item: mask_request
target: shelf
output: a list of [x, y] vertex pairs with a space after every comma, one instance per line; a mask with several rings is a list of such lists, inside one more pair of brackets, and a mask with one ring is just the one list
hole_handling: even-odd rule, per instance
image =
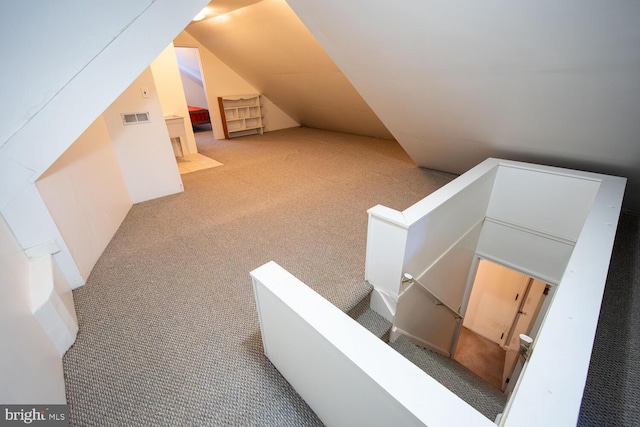
[[246, 95], [219, 97], [218, 100], [224, 129], [225, 137], [229, 138], [251, 134], [262, 134], [264, 126], [261, 108], [260, 95]]

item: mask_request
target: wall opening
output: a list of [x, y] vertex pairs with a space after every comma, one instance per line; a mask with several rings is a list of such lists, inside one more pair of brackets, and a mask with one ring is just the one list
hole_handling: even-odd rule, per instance
[[518, 364], [521, 358], [519, 352], [519, 335], [524, 334], [534, 338], [540, 326], [544, 313], [549, 305], [552, 286], [528, 275], [485, 259], [478, 258], [477, 267], [471, 291], [465, 311], [465, 317], [462, 323], [453, 355], [454, 359], [495, 387], [505, 392], [511, 391], [519, 373]]
[[210, 114], [210, 107], [207, 98], [207, 93], [203, 75], [198, 48], [196, 47], [174, 47], [179, 68], [181, 80], [185, 95], [193, 128], [194, 133], [201, 132], [213, 131], [213, 126]]

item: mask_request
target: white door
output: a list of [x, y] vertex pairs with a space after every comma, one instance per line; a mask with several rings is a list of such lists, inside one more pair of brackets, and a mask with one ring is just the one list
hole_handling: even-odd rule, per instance
[[515, 381], [513, 377], [514, 370], [518, 362], [520, 342], [519, 337], [521, 333], [529, 336], [535, 338], [532, 328], [537, 317], [545, 314], [540, 311], [545, 295], [546, 284], [532, 278], [517, 315], [505, 349], [506, 350], [505, 361], [503, 376], [503, 391], [509, 385], [513, 385], [512, 380]]
[[465, 313], [464, 326], [474, 332], [504, 347], [504, 345], [519, 308], [530, 278], [523, 274], [483, 259], [479, 263], [468, 305]]

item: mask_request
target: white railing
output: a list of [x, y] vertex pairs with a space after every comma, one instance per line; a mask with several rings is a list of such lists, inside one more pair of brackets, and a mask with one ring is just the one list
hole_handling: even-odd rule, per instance
[[274, 262], [270, 262], [253, 271], [252, 277], [265, 354], [327, 426], [365, 426], [369, 427], [408, 426], [461, 426], [488, 427], [494, 424], [461, 399], [414, 365], [382, 341]]
[[[507, 427], [525, 426], [576, 425], [626, 180], [621, 178], [493, 159], [489, 159], [402, 213], [380, 206], [371, 209], [367, 247], [366, 279], [373, 285], [372, 306], [392, 321], [395, 317], [403, 272], [416, 273], [421, 281], [424, 276], [440, 299], [452, 308], [460, 297], [460, 283], [478, 253], [491, 254], [506, 265], [545, 277], [558, 287], [506, 409], [498, 423]], [[251, 272], [266, 356], [328, 426], [356, 425], [379, 426], [397, 425], [441, 427], [462, 425], [489, 426], [493, 423], [272, 261]], [[405, 296], [402, 301], [408, 301], [410, 310], [421, 309], [419, 300]], [[537, 214], [536, 206], [555, 211]], [[448, 310], [441, 315], [452, 321]], [[436, 323], [427, 326], [437, 331]], [[458, 288], [451, 292], [451, 282]], [[403, 315], [410, 322], [412, 315]]]
[[500, 422], [504, 426], [576, 425], [612, 248], [626, 182], [624, 178], [496, 159], [489, 159], [401, 213], [379, 205], [370, 209], [365, 277], [374, 288], [371, 307], [394, 323], [394, 329], [431, 348], [446, 354], [453, 343], [456, 328], [448, 312], [428, 311], [428, 297], [416, 292], [399, 299], [402, 274], [407, 272], [429, 283], [429, 288], [451, 307], [461, 306], [460, 313], [464, 315], [472, 283], [471, 276], [474, 260], [481, 256], [557, 286], [557, 290], [534, 342], [532, 354], [523, 369]]

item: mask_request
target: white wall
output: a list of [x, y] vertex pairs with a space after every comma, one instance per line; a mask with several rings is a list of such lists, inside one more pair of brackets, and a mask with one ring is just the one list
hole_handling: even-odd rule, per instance
[[74, 287], [84, 284], [83, 278], [40, 194], [34, 183], [82, 134], [208, 1], [206, 0], [162, 1], [140, 0], [118, 0], [110, 2], [91, 0], [80, 2], [69, 0], [50, 2], [27, 0], [0, 4], [0, 37], [11, 42], [0, 45], [3, 68], [0, 90], [5, 101], [0, 108], [0, 214], [4, 218], [0, 223], [0, 324], [0, 372], [2, 376], [0, 398], [3, 403], [65, 403], [61, 359], [29, 312], [27, 266], [22, 250], [54, 239], [63, 250], [54, 256], [67, 282]]
[[[224, 135], [217, 97], [232, 95], [255, 94], [260, 92], [241, 77], [213, 54], [197, 40], [187, 32], [182, 32], [174, 41], [174, 46], [195, 47], [199, 48], [199, 52], [203, 75], [214, 133], [215, 139], [224, 139]], [[267, 96], [262, 96], [265, 132], [299, 126], [300, 125], [269, 100]]]
[[[43, 7], [40, 1], [31, 0], [2, 5], [1, 36], [13, 42], [3, 47], [3, 62], [12, 66], [7, 69], [9, 73], [1, 82], [0, 91], [10, 100], [15, 113], [2, 115], [0, 119], [8, 132], [15, 131], [0, 150], [0, 191], [0, 208], [4, 207], [28, 182], [30, 176], [34, 179], [51, 165], [80, 135], [161, 52], [207, 2], [206, 0], [186, 0], [182, 2], [137, 0], [133, 3], [123, 0], [107, 3], [91, 0], [78, 5], [76, 1], [64, 0]], [[82, 43], [69, 50], [69, 39]]]
[[525, 165], [513, 164], [501, 164], [498, 168], [495, 183], [487, 211], [487, 220], [484, 225], [477, 250], [478, 254], [553, 284], [559, 284], [572, 252], [601, 183], [601, 177], [593, 174], [578, 174], [571, 171], [548, 167], [533, 171]]
[[494, 0], [484, 2], [390, 1], [288, 0], [289, 4], [355, 88], [416, 163], [429, 168], [461, 173], [491, 156], [629, 177], [625, 207], [640, 212], [640, 121], [636, 118], [640, 105], [640, 3], [627, 1], [571, 0], [560, 3], [552, 0], [505, 2]]
[[56, 162], [41, 176], [36, 185], [83, 278], [87, 279], [93, 267], [122, 222], [132, 204], [105, 121], [100, 116]]
[[532, 231], [546, 234], [572, 242], [576, 242], [600, 185], [600, 179], [573, 175], [567, 171], [549, 169], [545, 171], [533, 171], [525, 168], [501, 165], [498, 169], [490, 203], [486, 215], [495, 220], [509, 223], [518, 226], [525, 226]]
[[[71, 287], [81, 286], [85, 282], [33, 183], [56, 160], [150, 63], [205, 4], [207, 0], [186, 0], [181, 2], [138, 0], [134, 2], [117, 1], [108, 3], [90, 0], [79, 5], [76, 1], [64, 0], [46, 5], [34, 0], [2, 4], [0, 16], [0, 36], [12, 42], [2, 47], [3, 64], [11, 64], [0, 83], [0, 88], [14, 111], [0, 116], [3, 131], [10, 134], [10, 138], [1, 140], [0, 155], [0, 210], [23, 249], [56, 239], [62, 249], [54, 258]], [[70, 40], [75, 42], [70, 50]]]
[[[376, 272], [370, 265], [383, 265], [385, 270], [393, 269], [397, 278], [404, 267], [393, 251], [403, 252], [402, 237], [408, 241], [406, 223], [417, 221], [416, 216], [437, 211], [437, 206], [446, 202], [459, 182], [483, 177], [501, 167], [518, 168], [532, 174], [534, 181], [540, 179], [540, 174], [563, 175], [570, 182], [566, 186], [561, 184], [542, 186], [546, 191], [523, 195], [540, 197], [539, 202], [546, 203], [554, 198], [550, 193], [556, 189], [577, 206], [589, 206], [589, 213], [571, 216], [578, 224], [566, 224], [564, 199], [559, 207], [558, 224], [546, 224], [545, 232], [536, 229], [550, 217], [544, 217], [542, 221], [526, 209], [504, 210], [516, 224], [489, 218], [485, 218], [476, 254], [491, 260], [498, 259], [501, 263], [549, 283], [558, 283], [551, 305], [543, 321], [542, 328], [534, 340], [532, 354], [527, 360], [502, 419], [504, 427], [521, 426], [576, 425], [588, 370], [593, 342], [626, 182], [624, 178], [568, 170], [560, 171], [556, 168], [495, 159], [487, 160], [415, 205], [420, 208], [409, 217], [409, 208], [402, 213], [378, 206], [370, 210], [370, 216], [389, 227], [378, 230], [391, 237], [388, 241], [378, 235], [373, 249], [367, 240], [367, 273]], [[550, 234], [551, 230], [580, 230], [575, 246], [563, 238]], [[448, 245], [437, 242], [448, 228], [446, 222], [441, 230], [434, 223], [433, 234], [425, 237], [436, 240], [434, 246], [443, 251]], [[576, 177], [595, 184], [597, 189], [594, 197], [591, 184], [579, 191], [574, 187]], [[459, 209], [476, 209], [477, 200], [466, 207], [457, 204], [449, 214], [453, 218], [461, 215]], [[374, 288], [371, 305], [375, 310], [376, 281], [371, 281]], [[530, 218], [532, 223], [517, 223], [517, 218]], [[390, 287], [399, 282], [390, 275]], [[509, 197], [499, 196], [495, 200], [509, 201]], [[559, 245], [567, 246], [566, 251], [556, 250]], [[535, 206], [537, 201], [527, 201], [528, 205]], [[395, 233], [390, 233], [392, 224], [396, 226]], [[504, 190], [503, 184], [492, 191]], [[544, 275], [555, 276], [547, 281]], [[577, 200], [572, 196], [579, 196], [583, 199]]]
[[[463, 293], [469, 268], [473, 260], [481, 223], [484, 219], [491, 195], [496, 169], [496, 162], [485, 162], [413, 205], [401, 212], [378, 205], [368, 211], [369, 216], [365, 278], [374, 288], [371, 307], [391, 321], [395, 313], [395, 303], [400, 291], [400, 281], [403, 273], [408, 273], [417, 278], [425, 273], [435, 280], [430, 283], [452, 306], [458, 306]], [[449, 273], [453, 273], [455, 279], [452, 283]], [[440, 280], [446, 277], [450, 280]]]
[[327, 426], [476, 426], [496, 426], [491, 421], [323, 298], [274, 262], [270, 262], [251, 272], [265, 353], [269, 359]]
[[527, 231], [487, 219], [483, 226], [477, 248], [477, 254], [481, 256], [540, 279], [551, 284], [558, 284], [561, 280], [574, 247], [572, 243]]
[[[104, 117], [128, 192], [132, 202], [137, 203], [183, 191], [182, 183], [164, 119], [157, 89], [154, 84], [154, 76], [148, 67], [120, 96], [104, 113]], [[132, 112], [149, 112], [150, 122], [124, 126], [120, 114]], [[148, 88], [149, 98], [143, 97], [140, 88]], [[190, 123], [185, 119], [185, 126], [191, 131]]]
[[205, 90], [202, 75], [199, 56], [197, 48], [176, 47], [175, 52], [179, 66], [181, 79], [188, 105], [198, 107], [209, 109], [208, 102], [206, 98]]
[[612, 250], [626, 181], [617, 177], [601, 176], [601, 184], [572, 253], [561, 282], [557, 288], [541, 329], [534, 341], [533, 353], [519, 378], [514, 395], [505, 412], [507, 418], [506, 427], [528, 425], [534, 426], [565, 425], [576, 425], [589, 365]]
[[29, 265], [28, 260], [3, 218], [0, 215], [0, 343], [0, 401], [4, 404], [23, 404], [27, 403], [56, 404], [66, 403], [61, 357], [32, 314], [30, 304]]
[[188, 74], [181, 69], [180, 72], [181, 79], [185, 94], [186, 99], [189, 106], [198, 107], [202, 108], [209, 109], [204, 86], [200, 84], [200, 82], [195, 80], [192, 76]]
[[191, 153], [197, 153], [197, 147], [191, 124], [185, 93], [183, 87], [177, 60], [173, 45], [171, 42], [163, 51], [151, 64], [150, 68], [153, 74], [153, 78], [162, 110], [164, 115], [176, 115], [184, 117], [187, 144]]
[[[4, 61], [2, 88], [3, 97], [12, 102], [4, 102], [0, 107], [0, 146], [4, 143], [42, 109], [50, 99], [107, 45], [151, 4], [152, 0], [117, 0], [106, 3], [90, 1], [80, 3], [65, 0], [48, 4], [34, 1], [6, 2], [0, 7], [1, 33], [3, 39], [13, 41], [0, 47], [0, 55]], [[69, 49], [69, 41], [73, 41], [73, 49]]]
[[31, 305], [32, 312], [47, 335], [53, 343], [61, 357], [74, 344], [78, 330], [78, 323], [74, 305], [72, 292], [68, 284], [61, 275], [57, 273], [53, 257], [49, 252], [41, 256], [29, 256], [30, 270], [30, 283]]
[[[254, 87], [281, 108], [294, 120], [304, 126], [386, 138], [393, 137], [355, 88], [341, 69], [327, 54], [319, 43], [320, 37], [314, 37], [291, 9], [285, 0], [263, 0], [249, 6], [238, 9], [222, 16], [190, 24], [187, 31]], [[383, 25], [375, 30], [381, 33], [388, 33], [388, 25]], [[340, 43], [350, 43], [350, 37], [345, 37]], [[342, 20], [344, 16], [334, 15], [333, 20]], [[389, 103], [396, 104], [396, 100], [388, 98]], [[381, 64], [385, 59], [380, 55]]]
[[[443, 306], [433, 304], [433, 296], [425, 290], [422, 285], [455, 311], [463, 305], [470, 268], [474, 260], [476, 248], [495, 179], [495, 167], [488, 165], [480, 165], [466, 175], [458, 178], [402, 212], [403, 216], [409, 224], [402, 262], [388, 270], [396, 271], [400, 267], [401, 272], [413, 275], [419, 282], [410, 287], [398, 300], [396, 314], [393, 320], [392, 340], [400, 333], [409, 336], [422, 345], [446, 355], [450, 354], [457, 325], [456, 317]], [[375, 229], [371, 228], [367, 244], [369, 248], [369, 238], [375, 238]], [[379, 263], [367, 257], [367, 266]], [[399, 282], [399, 273], [394, 280], [396, 288]], [[369, 281], [376, 288], [377, 280]]]

